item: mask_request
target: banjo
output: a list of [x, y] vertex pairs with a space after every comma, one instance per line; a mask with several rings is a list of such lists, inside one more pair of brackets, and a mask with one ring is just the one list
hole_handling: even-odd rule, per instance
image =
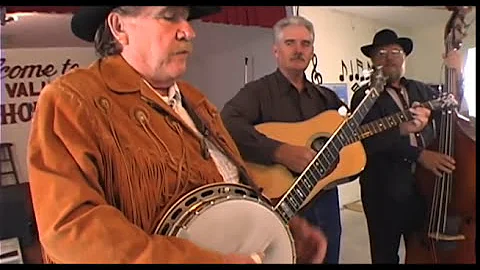
[[328, 168], [324, 168], [322, 164], [329, 164], [325, 159], [325, 152], [329, 152], [329, 147], [338, 147], [338, 141], [337, 136], [353, 136], [357, 128], [383, 89], [385, 82], [381, 66], [372, 72], [370, 89], [358, 107], [337, 129], [300, 176], [296, 180], [291, 187], [276, 203], [272, 203], [266, 196], [257, 192], [249, 186], [236, 183], [215, 183], [206, 185], [193, 190], [180, 197], [167, 211], [160, 220], [154, 232], [159, 235], [170, 236], [186, 239], [204, 248], [227, 254], [232, 253], [243, 254], [264, 253], [263, 263], [270, 264], [291, 264], [296, 263], [296, 253], [293, 237], [288, 226], [290, 219], [295, 216], [302, 207], [304, 202], [317, 183], [328, 174]]

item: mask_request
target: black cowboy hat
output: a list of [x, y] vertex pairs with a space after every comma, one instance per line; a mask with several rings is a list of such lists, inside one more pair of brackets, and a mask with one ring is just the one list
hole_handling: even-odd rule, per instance
[[[94, 41], [95, 34], [98, 28], [104, 21], [110, 12], [112, 10], [118, 6], [84, 6], [79, 9], [73, 16], [71, 22], [71, 29], [75, 36], [85, 41], [90, 42]], [[219, 12], [222, 9], [218, 6], [189, 6], [190, 10], [188, 20], [198, 19], [205, 16]]]
[[400, 45], [407, 56], [412, 52], [413, 48], [413, 43], [410, 38], [402, 37], [399, 38], [397, 34], [393, 30], [387, 29], [383, 29], [375, 34], [372, 44], [366, 45], [361, 47], [361, 50], [364, 55], [370, 58], [374, 49], [378, 47], [392, 44], [396, 44]]

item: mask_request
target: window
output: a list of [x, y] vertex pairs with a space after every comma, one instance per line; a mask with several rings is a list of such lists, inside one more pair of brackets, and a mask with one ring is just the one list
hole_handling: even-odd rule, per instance
[[461, 104], [467, 107], [468, 112], [467, 116], [476, 118], [476, 47], [472, 47], [474, 48], [469, 48], [467, 52], [467, 56], [464, 68], [463, 76], [464, 76], [463, 86], [464, 92], [464, 97], [463, 99], [466, 104]]

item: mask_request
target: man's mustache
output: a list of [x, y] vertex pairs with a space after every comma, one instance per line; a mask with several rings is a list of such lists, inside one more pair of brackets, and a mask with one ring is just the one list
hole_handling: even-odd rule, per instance
[[189, 42], [184, 42], [186, 43], [181, 44], [180, 48], [179, 48], [174, 52], [177, 53], [186, 53], [184, 52], [191, 53], [193, 50], [193, 43]]
[[396, 68], [397, 64], [394, 62], [389, 62], [391, 61], [387, 62], [386, 62], [384, 66], [385, 67], [386, 66], [390, 67], [395, 66]]
[[304, 54], [296, 54], [290, 59], [293, 60], [300, 60], [305, 61], [305, 59], [303, 55]]

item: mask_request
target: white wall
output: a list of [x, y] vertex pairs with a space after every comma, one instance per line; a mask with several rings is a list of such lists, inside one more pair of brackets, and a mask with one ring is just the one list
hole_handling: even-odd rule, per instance
[[[407, 68], [411, 74], [414, 74], [417, 79], [424, 81], [428, 83], [438, 84], [444, 80], [444, 74], [441, 69], [443, 60], [442, 61], [442, 56], [445, 52], [444, 37], [444, 32], [446, 24], [450, 14], [446, 14], [444, 18], [445, 23], [424, 26], [413, 29], [411, 37], [414, 42], [414, 50], [407, 60]], [[476, 23], [474, 22], [467, 32], [467, 36], [463, 40], [463, 45], [460, 50], [463, 56], [466, 56], [466, 49], [476, 46]], [[467, 16], [467, 23], [471, 18]]]
[[193, 27], [197, 33], [197, 37], [194, 42], [194, 51], [190, 61], [189, 66], [184, 78], [202, 90], [220, 110], [226, 102], [236, 94], [244, 84], [245, 64], [245, 57], [248, 57], [247, 68], [247, 81], [255, 80], [275, 70], [276, 64], [272, 51], [273, 39], [273, 32], [270, 28], [240, 26], [211, 23], [197, 22], [193, 22]]
[[[1, 116], [2, 120], [1, 129], [1, 143], [10, 142], [14, 144], [12, 150], [20, 182], [28, 182], [28, 177], [26, 163], [26, 159], [27, 143], [30, 129], [33, 110], [42, 86], [62, 74], [64, 65], [69, 58], [71, 66], [66, 67], [65, 71], [68, 71], [75, 63], [82, 67], [91, 63], [96, 57], [92, 48], [42, 48], [40, 49], [3, 49], [1, 58], [6, 60], [1, 64]], [[17, 72], [22, 68], [30, 65], [42, 65], [42, 70], [47, 71], [46, 75], [41, 73], [33, 72], [31, 77], [27, 72], [22, 78], [22, 74]], [[13, 183], [13, 178], [6, 176], [2, 184], [9, 184]], [[3, 164], [5, 170], [10, 170], [9, 164]]]
[[[412, 38], [415, 43], [414, 51], [408, 60], [407, 67], [416, 79], [429, 83], [436, 84], [441, 84], [445, 83], [445, 73], [441, 63], [443, 63], [442, 56], [446, 50], [444, 43], [444, 33], [447, 21], [451, 14], [445, 14], [444, 19], [445, 23], [440, 23], [417, 28], [412, 31]], [[476, 46], [476, 23], [474, 22], [467, 30], [467, 36], [463, 38], [463, 43], [460, 48], [460, 52], [463, 58], [465, 64], [468, 49]], [[475, 115], [475, 112], [467, 112], [475, 109], [474, 105], [476, 93], [472, 92], [466, 93], [465, 91], [464, 96], [460, 104], [460, 112], [465, 115]], [[466, 18], [466, 23], [470, 22], [472, 14], [468, 14]], [[467, 103], [466, 97], [470, 98]], [[466, 91], [471, 90], [468, 87]]]
[[[315, 52], [318, 58], [318, 65], [317, 69], [322, 75], [324, 83], [341, 83], [339, 76], [342, 72], [342, 67], [341, 62], [343, 59], [348, 69], [348, 75], [357, 73], [356, 68], [357, 59], [361, 61], [366, 69], [369, 59], [361, 53], [360, 47], [371, 43], [376, 32], [381, 29], [386, 28], [390, 28], [398, 33], [398, 35], [409, 35], [412, 33], [407, 29], [370, 20], [344, 13], [332, 10], [326, 7], [302, 6], [299, 9], [299, 15], [305, 17], [311, 21], [314, 25], [316, 35], [315, 46]], [[360, 192], [358, 180], [345, 184], [339, 186], [340, 200], [340, 206], [360, 199]], [[347, 77], [346, 83], [350, 89], [355, 82], [360, 83], [353, 78], [352, 82]], [[309, 79], [312, 68], [311, 64], [306, 73]], [[349, 90], [348, 96], [349, 102], [354, 92]], [[350, 64], [351, 60], [353, 67], [353, 73]]]

